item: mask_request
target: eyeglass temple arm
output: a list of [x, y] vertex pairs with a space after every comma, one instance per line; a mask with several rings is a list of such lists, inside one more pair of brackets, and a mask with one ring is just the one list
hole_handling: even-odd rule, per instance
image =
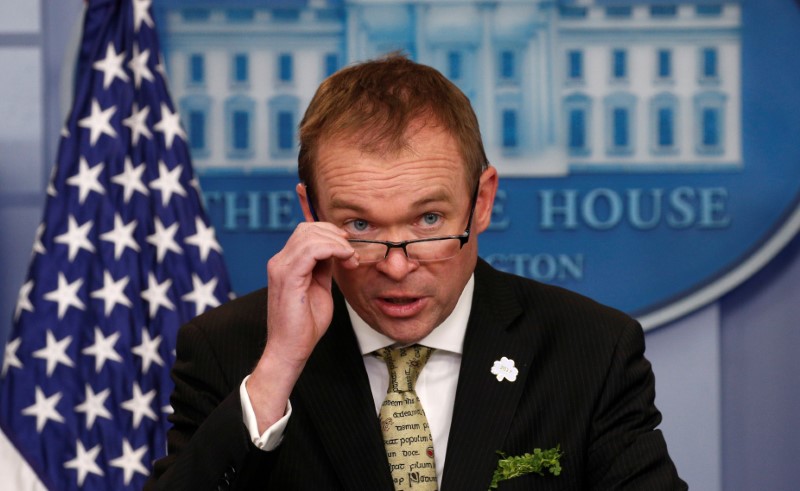
[[469, 240], [474, 212], [476, 207], [477, 201], [478, 192], [479, 192], [480, 183], [478, 183], [472, 196], [471, 200], [472, 204], [465, 232], [467, 235], [462, 241], [462, 248], [465, 242]]

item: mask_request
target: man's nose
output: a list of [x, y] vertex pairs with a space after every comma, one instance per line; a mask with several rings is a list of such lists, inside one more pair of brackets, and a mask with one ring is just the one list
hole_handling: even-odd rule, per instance
[[376, 269], [394, 281], [400, 281], [419, 267], [419, 262], [408, 259], [402, 248], [390, 248], [386, 258], [375, 265]]

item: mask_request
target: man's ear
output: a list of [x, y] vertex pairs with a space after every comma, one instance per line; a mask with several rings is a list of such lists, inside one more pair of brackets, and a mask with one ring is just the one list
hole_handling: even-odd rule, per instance
[[304, 217], [307, 222], [312, 222], [316, 221], [313, 213], [312, 212], [308, 194], [308, 190], [306, 185], [301, 182], [296, 185], [296, 192]]
[[482, 174], [479, 181], [479, 189], [476, 201], [475, 211], [473, 217], [473, 221], [472, 228], [475, 233], [481, 233], [487, 229], [491, 221], [492, 209], [498, 186], [498, 175], [495, 167], [489, 166]]

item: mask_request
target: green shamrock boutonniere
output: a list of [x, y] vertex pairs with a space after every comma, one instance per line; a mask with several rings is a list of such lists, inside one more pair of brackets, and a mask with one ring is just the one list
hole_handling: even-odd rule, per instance
[[560, 475], [562, 469], [560, 463], [560, 459], [563, 454], [560, 450], [560, 446], [546, 450], [536, 448], [533, 452], [518, 456], [508, 456], [504, 453], [499, 451], [497, 452], [502, 458], [498, 461], [498, 465], [494, 472], [489, 490], [498, 488], [498, 482], [520, 476], [534, 472], [540, 475], [544, 475], [544, 469], [548, 470], [552, 475], [556, 476]]

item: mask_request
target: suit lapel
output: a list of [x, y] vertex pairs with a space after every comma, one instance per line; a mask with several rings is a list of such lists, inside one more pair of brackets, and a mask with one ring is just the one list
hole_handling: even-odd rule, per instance
[[343, 299], [337, 289], [334, 293], [335, 311], [331, 325], [315, 349], [295, 387], [295, 395], [309, 414], [321, 439], [326, 452], [337, 471], [344, 486], [349, 489], [393, 489], [392, 482], [377, 416], [365, 368]]
[[[498, 273], [479, 260], [475, 275], [476, 279], [471, 315], [468, 323], [451, 427], [442, 486], [443, 490], [456, 490], [488, 487], [498, 459], [497, 451], [503, 450], [502, 446], [524, 389], [535, 345], [531, 329], [514, 329], [511, 323], [524, 312], [508, 283], [499, 279]], [[494, 363], [504, 356], [514, 361], [519, 372], [515, 382], [499, 381], [490, 371]]]

